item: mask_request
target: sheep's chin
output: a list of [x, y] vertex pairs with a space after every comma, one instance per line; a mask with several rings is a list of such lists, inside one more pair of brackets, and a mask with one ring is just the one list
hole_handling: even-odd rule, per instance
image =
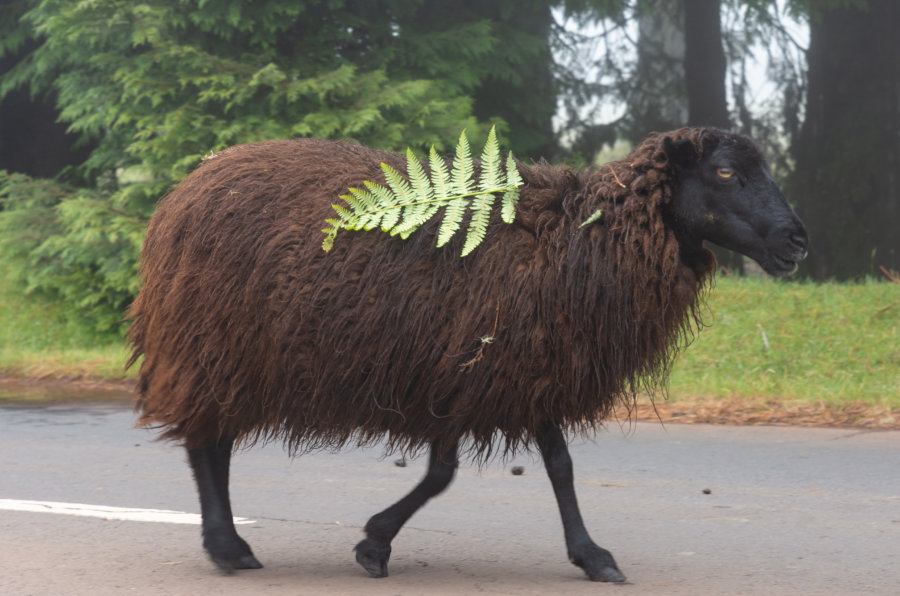
[[774, 277], [786, 277], [794, 274], [798, 269], [798, 262], [794, 260], [780, 257], [776, 255], [771, 255], [764, 261], [759, 263], [766, 273]]

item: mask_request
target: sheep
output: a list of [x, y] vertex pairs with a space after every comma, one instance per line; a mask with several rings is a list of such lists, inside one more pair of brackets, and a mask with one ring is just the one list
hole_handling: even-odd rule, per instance
[[[699, 310], [716, 262], [703, 241], [713, 242], [753, 258], [772, 276], [790, 275], [806, 254], [807, 232], [777, 187], [758, 148], [749, 138], [710, 128], [686, 128], [650, 136], [624, 159], [587, 172], [543, 163], [518, 168], [525, 182], [514, 224], [492, 221], [485, 242], [470, 256], [459, 258], [460, 238], [436, 250], [433, 222], [404, 240], [377, 232], [342, 232], [330, 253], [322, 252], [320, 230], [339, 194], [365, 180], [382, 181], [381, 161], [403, 172], [404, 156], [347, 142], [303, 138], [234, 146], [207, 159], [161, 201], [150, 223], [141, 255], [142, 288], [130, 311], [131, 364], [140, 361], [137, 391], [138, 425], [161, 428], [161, 437], [184, 445], [199, 491], [204, 548], [223, 572], [262, 566], [234, 528], [228, 490], [229, 463], [234, 446], [281, 440], [293, 455], [319, 449], [384, 442], [386, 450], [413, 453], [427, 446], [430, 451], [427, 475], [406, 497], [369, 519], [355, 558], [374, 577], [386, 577], [392, 539], [412, 514], [451, 483], [459, 455], [479, 461], [537, 446], [557, 498], [569, 557], [591, 580], [621, 582], [625, 579], [610, 552], [595, 544], [587, 533], [577, 506], [565, 432], [585, 432], [603, 422], [617, 403], [632, 404], [637, 392], [662, 390], [673, 357], [699, 327]], [[581, 225], [599, 209], [600, 221]]]

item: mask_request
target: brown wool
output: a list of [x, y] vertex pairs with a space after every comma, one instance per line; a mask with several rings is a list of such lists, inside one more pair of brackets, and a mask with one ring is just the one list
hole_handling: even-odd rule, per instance
[[[662, 219], [662, 208], [671, 195], [662, 135], [653, 135], [622, 160], [587, 173], [543, 164], [519, 168], [525, 183], [514, 225], [503, 224], [495, 212], [486, 240], [468, 257], [460, 258], [462, 232], [446, 248], [434, 248], [438, 220], [404, 240], [378, 232], [339, 232], [332, 252], [322, 251], [322, 228], [340, 194], [366, 180], [383, 181], [381, 161], [405, 172], [405, 157], [345, 142], [303, 139], [257, 143], [230, 148], [206, 160], [161, 202], [148, 230], [142, 254], [143, 287], [131, 310], [132, 363], [140, 360], [138, 411], [141, 425], [161, 427], [164, 436], [194, 448], [228, 435], [245, 444], [282, 439], [293, 452], [386, 440], [390, 450], [414, 451], [433, 441], [469, 440], [470, 455], [481, 460], [527, 446], [544, 420], [581, 432], [604, 420], [617, 402], [633, 403], [635, 392], [658, 390], [680, 345], [696, 326], [699, 297], [715, 263], [707, 251], [695, 262], [684, 262], [675, 235]], [[700, 152], [703, 129], [683, 129], [667, 134], [671, 139], [690, 138]], [[579, 225], [599, 208], [602, 220], [580, 229]]]

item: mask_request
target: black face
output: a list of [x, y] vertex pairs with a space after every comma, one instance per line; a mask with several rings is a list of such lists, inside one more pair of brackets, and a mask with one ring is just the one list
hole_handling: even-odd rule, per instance
[[686, 242], [709, 241], [752, 258], [771, 276], [788, 276], [796, 271], [798, 262], [806, 257], [808, 240], [806, 229], [786, 200], [771, 175], [763, 157], [752, 141], [737, 135], [720, 133], [705, 141], [701, 157], [689, 140], [672, 141], [665, 138], [665, 149], [676, 177], [670, 209], [673, 227]]

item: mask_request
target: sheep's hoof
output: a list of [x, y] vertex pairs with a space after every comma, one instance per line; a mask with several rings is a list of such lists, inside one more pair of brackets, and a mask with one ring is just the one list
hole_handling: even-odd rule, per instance
[[211, 560], [213, 561], [223, 574], [229, 575], [238, 569], [259, 569], [264, 566], [251, 554], [244, 554], [234, 558], [229, 558], [218, 556], [210, 555]]
[[594, 544], [590, 544], [583, 548], [577, 550], [581, 552], [570, 552], [569, 556], [572, 563], [583, 569], [591, 581], [612, 582], [626, 582], [626, 577], [618, 568], [610, 552]]
[[614, 567], [604, 567], [597, 572], [588, 574], [590, 580], [593, 581], [622, 583], [626, 581], [626, 577], [621, 572], [621, 571]]
[[262, 568], [262, 564], [256, 559], [247, 543], [239, 536], [233, 533], [220, 534], [210, 531], [204, 537], [204, 547], [213, 563], [225, 574], [230, 574], [239, 569], [257, 569]]
[[355, 549], [357, 562], [371, 575], [376, 578], [388, 577], [388, 569], [387, 565], [391, 552], [391, 545], [374, 541], [370, 538], [366, 538], [356, 545]]

